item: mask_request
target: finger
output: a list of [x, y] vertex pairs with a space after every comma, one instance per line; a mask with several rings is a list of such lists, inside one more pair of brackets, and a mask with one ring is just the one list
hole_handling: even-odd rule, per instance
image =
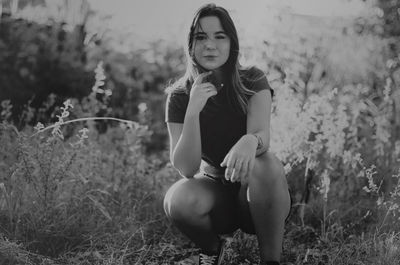
[[204, 90], [209, 89], [215, 87], [210, 83], [200, 83], [202, 84], [198, 84], [197, 87], [199, 89]]
[[201, 86], [203, 89], [210, 91], [217, 91], [216, 87], [212, 84], [210, 83], [202, 83]]
[[210, 72], [205, 72], [198, 75], [194, 81], [193, 85], [197, 85], [202, 83], [204, 78], [212, 73], [212, 71], [208, 71]]
[[210, 96], [214, 96], [218, 94], [218, 92], [216, 88], [214, 87], [210, 89], [208, 93], [209, 93], [212, 95]]
[[225, 171], [225, 179], [229, 181], [231, 180], [231, 177], [233, 173], [234, 168], [229, 166], [228, 166]]
[[234, 170], [234, 160], [233, 162], [231, 158], [228, 159], [227, 167], [225, 171], [225, 179], [229, 181], [231, 179], [233, 168]]
[[227, 165], [228, 158], [229, 152], [225, 157], [223, 161], [220, 165], [222, 167], [226, 167]]
[[235, 177], [239, 174], [238, 173], [235, 168], [233, 168], [232, 173], [230, 177], [230, 181], [232, 182], [236, 182], [237, 177]]
[[206, 95], [210, 97], [217, 95], [217, 91], [213, 89], [209, 89], [206, 91]]
[[252, 173], [254, 168], [255, 160], [253, 157], [249, 162], [248, 177], [251, 177]]
[[246, 162], [243, 162], [240, 173], [240, 180], [245, 179], [247, 177], [248, 173], [249, 165], [249, 161], [244, 161]]
[[211, 95], [208, 96], [211, 96], [217, 93], [217, 88], [216, 90], [215, 86], [210, 83], [201, 83], [203, 84], [196, 85], [196, 90], [198, 91], [202, 91], [203, 94], [204, 92]]
[[241, 184], [243, 185], [247, 185], [248, 183], [249, 176], [251, 175], [250, 170], [251, 172], [250, 168], [251, 160], [249, 160], [246, 164], [247, 169], [245, 174], [244, 172], [243, 175], [240, 180]]
[[240, 180], [240, 174], [242, 166], [242, 164], [243, 162], [239, 160], [236, 160], [234, 170], [233, 172], [236, 173], [231, 176], [231, 181], [234, 182]]
[[212, 87], [206, 87], [205, 90], [207, 93], [212, 93], [216, 92], [216, 89]]
[[209, 82], [205, 82], [197, 85], [200, 87], [209, 87], [209, 86], [213, 87], [215, 86], [211, 83]]

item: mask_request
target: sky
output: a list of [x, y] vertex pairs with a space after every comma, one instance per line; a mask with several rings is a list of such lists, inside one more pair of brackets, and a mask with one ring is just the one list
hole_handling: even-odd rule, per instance
[[[120, 31], [133, 32], [142, 38], [151, 38], [155, 37], [168, 38], [179, 34], [186, 31], [186, 26], [190, 21], [195, 11], [202, 5], [211, 1], [197, 0], [105, 0], [89, 0], [92, 8], [101, 14], [107, 14], [113, 16], [108, 25], [111, 29]], [[290, 12], [298, 14], [318, 16], [354, 16], [365, 10], [365, 4], [360, 0], [215, 0], [213, 2], [224, 7], [229, 11], [235, 22], [239, 24], [244, 28], [255, 28], [255, 26], [260, 24], [259, 21], [275, 15], [277, 10], [282, 9], [290, 10]]]

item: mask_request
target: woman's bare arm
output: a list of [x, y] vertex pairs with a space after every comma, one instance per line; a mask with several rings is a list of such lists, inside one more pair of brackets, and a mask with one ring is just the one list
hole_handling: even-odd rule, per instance
[[184, 124], [178, 123], [167, 123], [170, 139], [170, 156], [171, 162], [176, 169], [180, 172], [180, 174], [186, 177], [192, 177], [198, 170], [200, 166], [201, 160], [201, 142], [200, 133], [199, 114], [190, 114], [185, 116]]
[[251, 97], [248, 105], [247, 122], [247, 133], [244, 137], [253, 137], [256, 142], [257, 140], [257, 147], [256, 156], [260, 155], [269, 149], [270, 135], [270, 126], [271, 106], [272, 102], [271, 93], [269, 90], [262, 90], [255, 94]]
[[247, 122], [247, 134], [241, 137], [228, 153], [221, 164], [222, 167], [227, 167], [225, 174], [225, 179], [233, 181], [238, 181], [243, 180], [248, 177], [254, 165], [255, 157], [265, 153], [269, 147], [269, 139], [270, 135], [269, 130], [270, 126], [271, 98], [271, 93], [267, 90], [263, 90], [258, 92], [251, 97], [248, 105]]
[[179, 171], [181, 175], [188, 177], [192, 177], [199, 169], [201, 162], [201, 150], [200, 117], [200, 113], [209, 98], [216, 95], [217, 91], [214, 85], [208, 82], [203, 83], [203, 79], [207, 76], [211, 74], [211, 72], [206, 72], [198, 75], [193, 84], [190, 93], [190, 97], [186, 111], [183, 124], [175, 123], [168, 123], [168, 131], [169, 131], [171, 147], [170, 156], [171, 161], [175, 168]]

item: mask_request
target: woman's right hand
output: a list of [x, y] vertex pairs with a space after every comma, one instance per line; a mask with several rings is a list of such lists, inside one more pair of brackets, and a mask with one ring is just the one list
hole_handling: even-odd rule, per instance
[[217, 90], [213, 84], [208, 82], [203, 82], [204, 78], [211, 74], [213, 72], [209, 71], [211, 72], [207, 72], [199, 74], [195, 80], [192, 86], [190, 93], [190, 97], [188, 105], [188, 112], [194, 113], [197, 114], [203, 109], [206, 103], [209, 98], [216, 95], [217, 94]]

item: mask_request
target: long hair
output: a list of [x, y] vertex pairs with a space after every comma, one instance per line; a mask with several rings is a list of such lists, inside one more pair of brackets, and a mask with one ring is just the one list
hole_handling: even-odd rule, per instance
[[233, 106], [235, 110], [242, 114], [246, 114], [247, 112], [248, 97], [255, 93], [244, 86], [241, 79], [246, 77], [246, 71], [241, 66], [238, 61], [239, 51], [239, 42], [236, 28], [227, 10], [214, 4], [207, 4], [203, 6], [196, 12], [190, 27], [185, 48], [185, 52], [187, 61], [187, 65], [185, 74], [169, 88], [166, 89], [167, 93], [176, 92], [190, 93], [190, 89], [195, 79], [204, 69], [196, 62], [193, 51], [195, 43], [194, 34], [196, 29], [200, 26], [199, 21], [201, 18], [209, 16], [214, 16], [218, 18], [224, 31], [230, 39], [230, 52], [226, 63], [222, 67], [223, 73], [227, 80], [228, 84], [223, 88], [227, 90], [227, 95], [229, 103]]

